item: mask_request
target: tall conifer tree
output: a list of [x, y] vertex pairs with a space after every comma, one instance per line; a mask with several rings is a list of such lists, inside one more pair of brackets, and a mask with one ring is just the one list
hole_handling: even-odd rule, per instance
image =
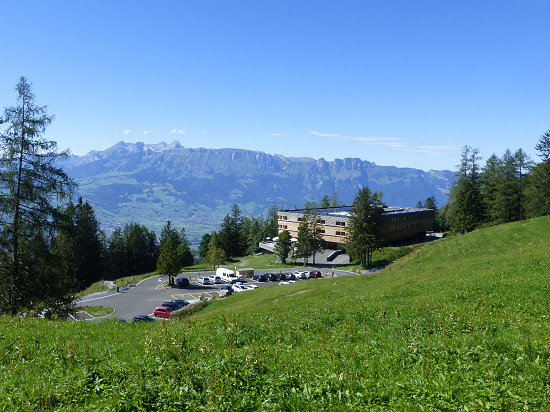
[[31, 86], [25, 78], [21, 77], [16, 87], [17, 95], [17, 105], [5, 109], [1, 121], [8, 126], [0, 134], [0, 221], [2, 229], [0, 251], [0, 305], [13, 314], [25, 307], [40, 286], [37, 274], [32, 272], [33, 264], [29, 243], [38, 235], [48, 240], [53, 231], [57, 204], [69, 195], [74, 185], [72, 181], [62, 169], [58, 167], [58, 160], [68, 156], [68, 152], [57, 153], [57, 142], [47, 140], [42, 136], [54, 117], [48, 115], [45, 106], [39, 106], [35, 104]]

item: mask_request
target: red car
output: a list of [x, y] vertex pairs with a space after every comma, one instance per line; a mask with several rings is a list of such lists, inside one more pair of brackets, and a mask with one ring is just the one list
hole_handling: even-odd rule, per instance
[[318, 278], [323, 276], [322, 275], [321, 272], [317, 270], [312, 270], [314, 271], [310, 272], [310, 277]]
[[170, 316], [172, 312], [171, 308], [170, 308], [163, 306], [158, 306], [160, 307], [156, 307], [153, 313], [155, 316], [165, 318], [171, 317]]

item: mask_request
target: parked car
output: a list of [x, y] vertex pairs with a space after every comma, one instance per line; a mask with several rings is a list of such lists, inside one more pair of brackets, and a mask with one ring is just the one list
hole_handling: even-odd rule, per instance
[[269, 273], [264, 275], [268, 276], [269, 281], [277, 281], [278, 279], [277, 280], [277, 275], [274, 273]]
[[178, 287], [184, 288], [185, 287], [189, 287], [190, 283], [188, 278], [186, 277], [177, 277], [179, 278], [175, 279], [175, 285]]
[[309, 277], [312, 278], [318, 278], [322, 277], [322, 273], [321, 272], [317, 270], [314, 270], [310, 272]]
[[214, 284], [212, 280], [212, 279], [207, 276], [202, 276], [197, 279], [197, 283], [204, 285], [210, 285]]
[[226, 296], [232, 294], [233, 290], [232, 285], [228, 284], [225, 284], [221, 286], [221, 290], [225, 290], [226, 292]]
[[167, 318], [170, 317], [171, 313], [173, 312], [170, 308], [162, 306], [158, 306], [160, 307], [156, 307], [153, 313], [155, 316], [163, 318]]
[[211, 279], [213, 284], [218, 284], [222, 283], [222, 280], [220, 276], [218, 275], [209, 275], [208, 277]]
[[253, 280], [260, 282], [265, 282], [269, 281], [269, 277], [268, 274], [256, 274], [253, 276]]
[[177, 303], [167, 301], [162, 303], [161, 303], [160, 307], [161, 306], [169, 308], [173, 311], [175, 311], [180, 309], [184, 306]]
[[254, 289], [258, 288], [258, 285], [253, 284], [249, 284], [244, 286], [248, 287], [246, 288]]
[[175, 303], [181, 306], [181, 307], [185, 307], [185, 306], [189, 305], [189, 302], [185, 300], [181, 299], [175, 299], [171, 301], [171, 303]]
[[134, 322], [154, 322], [155, 320], [155, 319], [148, 315], [135, 315], [133, 319]]
[[239, 283], [237, 284], [233, 284], [233, 286], [232, 287], [234, 292], [241, 292], [249, 290], [252, 290], [245, 285]]
[[303, 271], [296, 271], [298, 272], [294, 272], [295, 278], [298, 279], [306, 279], [307, 277], [307, 272]]

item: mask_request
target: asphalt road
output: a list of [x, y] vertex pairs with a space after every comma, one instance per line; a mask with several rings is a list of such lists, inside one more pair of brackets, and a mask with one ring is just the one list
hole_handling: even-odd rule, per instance
[[[90, 318], [84, 315], [78, 318], [89, 320], [100, 320], [112, 318], [119, 318], [130, 320], [136, 315], [140, 314], [151, 315], [156, 307], [164, 301], [169, 301], [175, 299], [183, 299], [192, 303], [202, 298], [206, 299], [218, 296], [221, 289], [222, 284], [206, 286], [200, 285], [193, 280], [189, 288], [171, 288], [167, 286], [168, 277], [151, 277], [128, 289], [119, 293], [113, 291], [96, 293], [85, 297], [76, 303], [78, 307], [87, 306], [104, 306], [114, 308], [114, 313], [101, 318]], [[257, 282], [247, 279], [247, 284], [255, 284], [260, 287], [277, 286], [279, 282]], [[195, 280], [199, 276], [206, 276], [215, 272], [203, 272], [199, 273], [188, 273], [181, 275]], [[354, 275], [350, 272], [334, 270], [335, 277]], [[321, 270], [324, 277], [332, 277], [332, 271]], [[266, 273], [273, 272], [273, 270], [258, 270], [254, 273]], [[306, 279], [299, 282], [310, 281], [315, 281], [315, 279]], [[305, 270], [313, 270], [306, 268]]]

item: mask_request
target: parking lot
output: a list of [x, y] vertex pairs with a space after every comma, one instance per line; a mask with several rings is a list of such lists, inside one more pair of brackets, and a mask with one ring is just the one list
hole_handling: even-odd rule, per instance
[[[223, 284], [201, 285], [196, 282], [197, 277], [214, 274], [214, 272], [206, 273], [189, 273], [182, 275], [188, 277], [191, 281], [188, 288], [172, 288], [167, 286], [168, 277], [152, 277], [144, 280], [135, 286], [119, 294], [114, 291], [102, 292], [87, 296], [77, 302], [77, 306], [104, 306], [114, 308], [114, 313], [101, 318], [89, 318], [85, 316], [80, 318], [92, 320], [99, 320], [111, 318], [130, 320], [136, 315], [152, 315], [155, 308], [163, 302], [178, 299], [182, 299], [193, 303], [203, 299], [210, 299], [220, 295]], [[278, 286], [281, 281], [257, 282], [247, 278], [245, 284], [252, 285], [259, 287]], [[334, 270], [334, 277], [354, 275], [349, 272]], [[333, 271], [322, 271], [322, 277], [333, 277]], [[270, 270], [257, 270], [255, 274], [274, 273]], [[313, 279], [295, 280], [301, 282], [315, 281]], [[307, 268], [302, 270], [313, 270]]]

